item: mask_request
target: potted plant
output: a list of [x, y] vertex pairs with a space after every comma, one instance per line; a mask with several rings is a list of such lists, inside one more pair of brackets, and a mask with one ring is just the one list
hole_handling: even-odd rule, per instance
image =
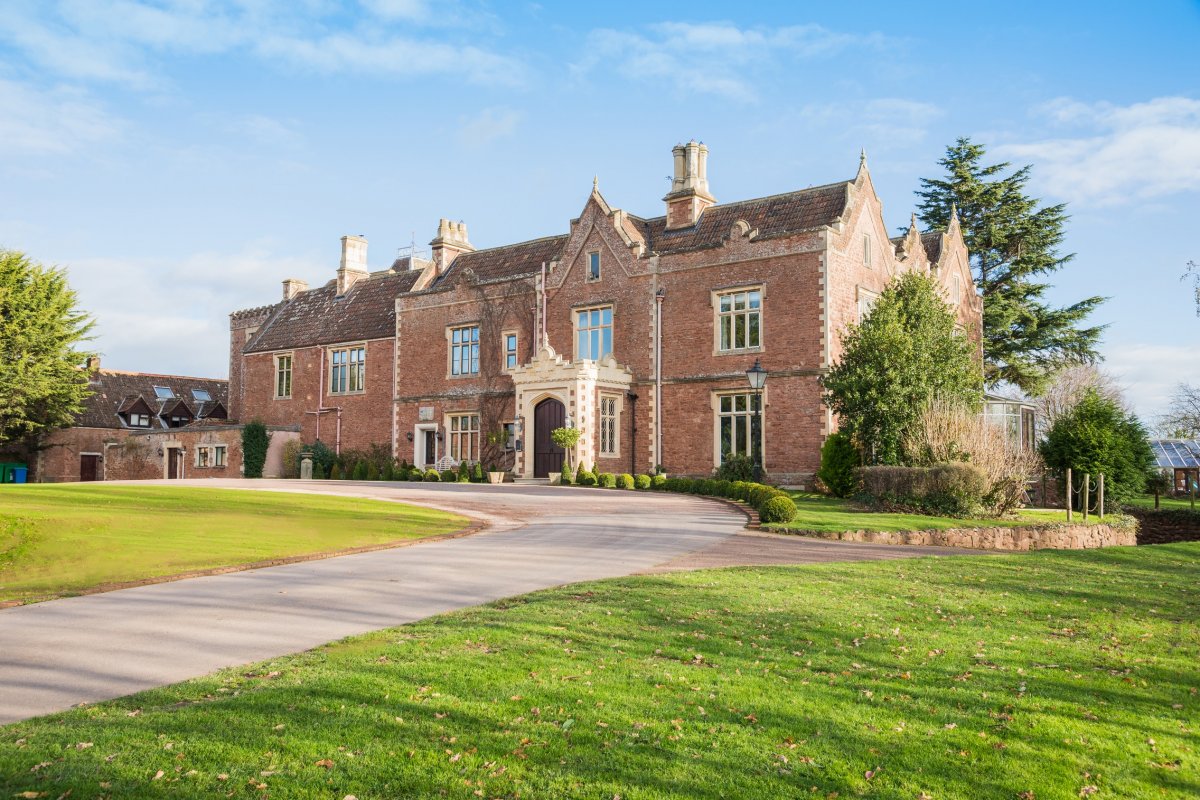
[[572, 450], [577, 444], [581, 436], [581, 430], [573, 427], [565, 427], [552, 430], [551, 437], [554, 444], [564, 449], [564, 470], [559, 473], [549, 473], [551, 485], [558, 485], [562, 483], [562, 476], [569, 473], [569, 469]]
[[486, 473], [489, 484], [502, 484], [504, 481], [506, 473], [502, 470], [496, 470], [492, 464], [488, 464]]

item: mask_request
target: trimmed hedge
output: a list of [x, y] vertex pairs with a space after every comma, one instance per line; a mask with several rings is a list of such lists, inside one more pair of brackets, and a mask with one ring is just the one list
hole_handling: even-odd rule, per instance
[[634, 478], [635, 488], [641, 490], [647, 490], [651, 488], [652, 482], [651, 477], [646, 474], [639, 474]]
[[622, 474], [617, 476], [616, 483], [618, 489], [631, 490], [635, 488], [635, 480], [633, 476], [629, 474]]
[[990, 489], [987, 477], [977, 466], [963, 462], [948, 462], [926, 467], [868, 467], [861, 470], [863, 492], [875, 507], [887, 510], [901, 510], [940, 516], [969, 517], [984, 513], [984, 499]]
[[614, 474], [610, 473], [599, 473], [597, 476], [597, 482], [600, 487], [605, 488], [615, 488], [616, 484], [616, 478]]
[[435, 468], [429, 468], [424, 474], [423, 480], [427, 482], [440, 482], [442, 479], [441, 475]]

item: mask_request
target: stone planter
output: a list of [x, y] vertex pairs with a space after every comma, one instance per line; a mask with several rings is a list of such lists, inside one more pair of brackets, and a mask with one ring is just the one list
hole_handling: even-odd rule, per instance
[[551, 485], [561, 485], [561, 481], [562, 477], [561, 473], [551, 472], [548, 477]]
[[504, 481], [506, 472], [500, 471], [489, 471], [487, 474], [488, 482], [491, 484], [502, 484]]

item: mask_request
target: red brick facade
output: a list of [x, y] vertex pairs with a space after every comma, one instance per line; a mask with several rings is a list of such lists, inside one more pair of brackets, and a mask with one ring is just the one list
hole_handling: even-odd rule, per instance
[[[946, 232], [889, 237], [865, 161], [853, 180], [741, 203], [714, 204], [708, 190], [703, 145], [676, 147], [676, 180], [666, 200], [671, 218], [642, 219], [613, 208], [594, 190], [565, 235], [478, 252], [467, 243], [465, 225], [442, 222], [431, 259], [404, 258], [388, 270], [369, 273], [344, 252], [337, 282], [287, 297], [277, 305], [231, 315], [231, 405], [237, 418], [300, 426], [305, 443], [319, 438], [342, 449], [388, 444], [396, 458], [429, 464], [462, 445], [460, 413], [479, 416], [477, 440], [456, 454], [513, 469], [518, 476], [533, 477], [538, 454], [536, 409], [545, 398], [562, 402], [567, 420], [584, 432], [573, 458], [610, 472], [646, 472], [661, 464], [671, 473], [708, 474], [722, 459], [721, 420], [724, 394], [748, 394], [746, 371], [757, 359], [769, 373], [761, 418], [764, 469], [776, 480], [804, 484], [816, 470], [822, 441], [837, 425], [820, 400], [820, 377], [840, 353], [841, 334], [897, 273], [913, 269], [934, 273], [943, 284], [965, 330], [977, 338], [982, 306], [975, 292], [956, 219]], [[360, 392], [330, 394], [335, 349], [366, 347], [365, 380]], [[610, 309], [611, 354], [580, 352], [579, 311]], [[736, 322], [758, 330], [757, 344], [743, 328], [740, 341], [722, 344], [721, 297], [749, 298], [761, 304]], [[466, 354], [461, 376], [452, 367], [454, 329], [478, 330], [478, 369]], [[278, 397], [280, 356], [291, 358], [290, 396]], [[515, 450], [504, 448], [503, 424], [515, 423]], [[507, 334], [516, 334], [515, 368], [508, 369]]]

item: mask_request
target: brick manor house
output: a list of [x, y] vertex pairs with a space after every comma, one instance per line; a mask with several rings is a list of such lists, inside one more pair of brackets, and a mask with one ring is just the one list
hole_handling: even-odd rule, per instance
[[[766, 472], [778, 481], [804, 485], [818, 467], [820, 447], [837, 422], [821, 401], [820, 377], [839, 357], [843, 329], [861, 319], [893, 275], [913, 269], [937, 275], [966, 335], [978, 337], [983, 304], [975, 291], [957, 218], [943, 231], [920, 233], [914, 221], [903, 236], [890, 238], [864, 156], [853, 179], [767, 197], [722, 204], [709, 192], [706, 146], [695, 141], [674, 147], [674, 176], [662, 216], [645, 219], [611, 206], [595, 186], [566, 234], [477, 251], [470, 243], [465, 224], [442, 219], [426, 259], [413, 252], [381, 270], [369, 270], [365, 238], [344, 236], [337, 276], [318, 289], [288, 278], [280, 302], [231, 314], [230, 417], [300, 428], [303, 442], [321, 441], [341, 451], [384, 445], [397, 458], [424, 466], [453, 461], [482, 461], [529, 479], [557, 471], [565, 454], [550, 441], [550, 431], [565, 424], [583, 431], [572, 458], [609, 472], [646, 472], [661, 464], [669, 473], [707, 474], [729, 453], [760, 455]], [[769, 376], [758, 407], [745, 372], [758, 360]]]

